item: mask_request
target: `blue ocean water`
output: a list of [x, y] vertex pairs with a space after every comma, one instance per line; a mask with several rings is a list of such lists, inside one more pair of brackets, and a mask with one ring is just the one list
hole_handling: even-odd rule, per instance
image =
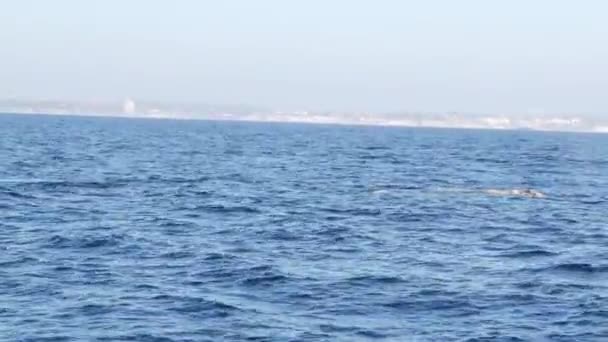
[[[561, 341], [608, 341], [608, 135], [498, 131], [455, 130], [68, 117], [0, 115], [0, 341]], [[543, 193], [545, 198], [529, 198], [512, 191], [528, 187]]]

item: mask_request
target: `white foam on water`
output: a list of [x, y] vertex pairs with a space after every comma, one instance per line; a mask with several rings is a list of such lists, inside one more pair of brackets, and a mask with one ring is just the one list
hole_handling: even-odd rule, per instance
[[545, 198], [546, 196], [545, 194], [537, 190], [533, 189], [485, 189], [482, 191], [489, 195], [498, 196], [523, 197], [530, 198]]

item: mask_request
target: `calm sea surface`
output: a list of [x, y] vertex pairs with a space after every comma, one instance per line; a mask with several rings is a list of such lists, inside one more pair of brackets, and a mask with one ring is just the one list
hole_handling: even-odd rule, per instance
[[[214, 122], [0, 115], [0, 341], [547, 341], [608, 341], [608, 135]], [[546, 194], [543, 199], [518, 196], [514, 189], [531, 188]]]

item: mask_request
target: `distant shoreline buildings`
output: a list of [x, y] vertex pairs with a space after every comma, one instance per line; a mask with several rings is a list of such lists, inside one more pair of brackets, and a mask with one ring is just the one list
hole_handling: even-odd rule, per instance
[[128, 98], [124, 100], [123, 107], [123, 113], [126, 114], [134, 114], [136, 109], [136, 105], [134, 101], [132, 99]]
[[608, 118], [604, 120], [578, 115], [531, 115], [486, 115], [459, 113], [394, 113], [390, 114], [361, 112], [322, 112], [300, 111], [282, 111], [240, 106], [188, 105], [171, 105], [141, 101], [136, 102], [131, 98], [126, 98], [121, 102], [117, 101], [37, 101], [12, 99], [0, 101], [0, 113], [41, 114], [99, 116], [146, 118], [217, 120], [271, 122], [284, 122], [322, 124], [372, 125], [385, 126], [424, 127], [487, 129], [499, 129], [555, 131], [608, 132]]

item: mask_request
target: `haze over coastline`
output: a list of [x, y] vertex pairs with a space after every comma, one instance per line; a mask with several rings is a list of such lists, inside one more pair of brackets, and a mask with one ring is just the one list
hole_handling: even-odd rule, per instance
[[95, 101], [19, 100], [0, 100], [0, 113], [30, 114], [78, 115], [95, 116], [205, 120], [235, 120], [265, 122], [289, 122], [321, 124], [373, 125], [388, 126], [458, 128], [493, 129], [523, 129], [528, 130], [590, 132], [608, 133], [608, 119], [578, 114], [523, 113], [519, 114], [491, 114], [450, 112], [444, 113], [412, 112], [405, 111], [385, 113], [373, 112], [338, 111], [313, 111], [305, 109], [291, 110], [267, 108], [259, 106], [198, 104], [194, 103], [172, 104], [149, 101], [137, 101], [126, 97], [123, 101]]
[[[580, 3], [553, 0], [492, 2], [478, 0], [417, 2], [386, 0], [376, 2], [336, 0], [331, 2], [316, 0], [295, 3], [275, 0], [217, 2], [185, 0], [176, 4], [164, 1], [107, 1], [92, 3], [72, 0], [8, 2], [0, 14], [0, 55], [0, 91], [1, 111], [158, 117], [243, 119], [250, 120], [382, 124], [391, 125], [593, 131], [608, 131], [606, 92], [608, 85], [608, 45], [603, 43], [608, 32], [605, 15], [608, 11], [608, 2], [591, 0]], [[125, 105], [125, 96], [133, 99], [134, 105]], [[221, 106], [195, 103], [226, 104]]]

